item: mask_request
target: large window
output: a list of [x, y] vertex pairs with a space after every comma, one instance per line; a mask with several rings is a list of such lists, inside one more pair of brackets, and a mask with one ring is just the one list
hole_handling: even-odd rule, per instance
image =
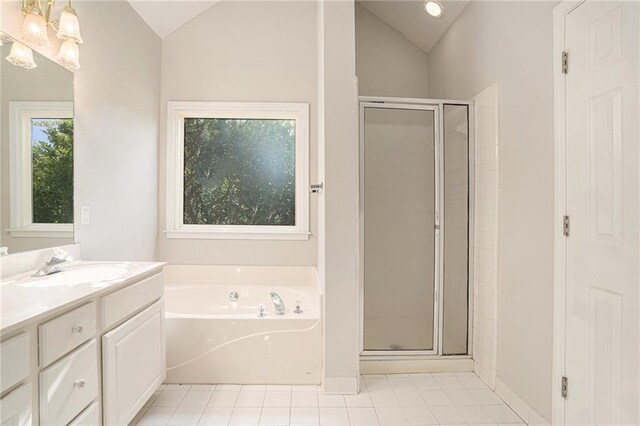
[[10, 233], [15, 237], [71, 237], [73, 229], [73, 108], [71, 102], [10, 102], [11, 196], [11, 226]]
[[302, 104], [170, 102], [168, 108], [167, 197], [167, 237], [172, 238], [223, 238], [308, 239], [308, 105]]

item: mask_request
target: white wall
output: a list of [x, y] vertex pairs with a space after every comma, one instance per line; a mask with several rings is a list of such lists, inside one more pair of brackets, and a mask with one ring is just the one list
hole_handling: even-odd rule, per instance
[[[74, 2], [81, 22], [84, 43], [81, 47], [81, 69], [75, 73], [74, 199], [76, 223], [83, 204], [91, 207], [91, 225], [75, 225], [75, 240], [81, 244], [84, 259], [151, 260], [157, 258], [157, 188], [160, 40], [126, 1]], [[2, 2], [2, 29], [14, 36], [19, 36], [23, 18], [16, 2]], [[50, 29], [51, 48], [38, 49], [49, 57], [53, 57], [58, 47], [58, 40]]]
[[324, 370], [323, 391], [333, 393], [356, 393], [358, 384], [358, 350], [357, 346], [358, 326], [357, 259], [358, 179], [357, 104], [357, 91], [355, 75], [355, 46], [354, 1], [339, 1], [323, 0], [318, 6], [319, 13], [320, 57], [321, 80], [319, 94], [322, 108], [320, 121], [324, 124], [320, 142], [325, 188], [320, 207], [320, 215], [323, 219], [322, 229], [320, 262], [324, 263], [325, 302], [324, 307]]
[[317, 91], [317, 11], [314, 2], [221, 2], [197, 17], [164, 39], [162, 50], [162, 80], [160, 144], [160, 185], [159, 222], [160, 259], [180, 264], [316, 265], [317, 261], [317, 196], [311, 195], [310, 212], [311, 238], [307, 241], [209, 240], [167, 239], [162, 231], [165, 229], [166, 107], [168, 101], [230, 101], [301, 102], [310, 103], [310, 179], [313, 184], [317, 178]]
[[552, 323], [553, 309], [553, 147], [552, 12], [555, 2], [471, 2], [429, 54], [429, 97], [470, 99], [495, 82], [500, 85], [500, 236], [498, 304], [498, 351], [497, 374], [499, 379], [536, 411], [549, 420], [551, 413]]
[[422, 97], [427, 97], [428, 89], [428, 80], [427, 53], [413, 43], [397, 30], [386, 23], [360, 4], [355, 3], [356, 53], [356, 73], [358, 77], [359, 96]]

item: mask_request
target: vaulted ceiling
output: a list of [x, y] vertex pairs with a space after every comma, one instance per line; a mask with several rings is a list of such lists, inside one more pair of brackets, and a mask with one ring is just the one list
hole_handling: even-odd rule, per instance
[[208, 9], [221, 0], [177, 1], [173, 0], [165, 1], [129, 0], [129, 3], [144, 20], [162, 39]]
[[435, 44], [468, 4], [469, 0], [438, 0], [443, 6], [444, 12], [443, 16], [437, 19], [430, 16], [423, 10], [423, 4], [421, 0], [366, 0], [359, 3], [388, 24], [396, 29], [427, 53]]

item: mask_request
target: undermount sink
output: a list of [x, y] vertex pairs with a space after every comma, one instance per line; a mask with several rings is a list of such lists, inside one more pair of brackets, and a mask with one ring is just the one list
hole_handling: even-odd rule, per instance
[[41, 287], [72, 286], [86, 284], [100, 285], [100, 283], [109, 282], [117, 279], [125, 275], [129, 269], [129, 265], [123, 264], [88, 264], [74, 265], [70, 265], [61, 267], [61, 272], [46, 276], [32, 277], [34, 276], [27, 276], [16, 280], [16, 284], [32, 287]]

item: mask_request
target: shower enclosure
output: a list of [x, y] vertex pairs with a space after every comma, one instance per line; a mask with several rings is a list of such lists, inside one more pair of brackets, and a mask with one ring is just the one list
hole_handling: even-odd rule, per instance
[[472, 176], [472, 110], [470, 101], [360, 97], [360, 249], [362, 333], [361, 352], [363, 356], [412, 355], [469, 355], [470, 349], [471, 299], [470, 295], [471, 221], [473, 187]]

